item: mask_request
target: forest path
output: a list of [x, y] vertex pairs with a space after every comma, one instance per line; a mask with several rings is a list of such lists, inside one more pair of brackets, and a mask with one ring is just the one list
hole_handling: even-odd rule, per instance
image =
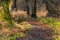
[[49, 27], [47, 26], [49, 25], [39, 23], [33, 20], [31, 20], [27, 21], [27, 22], [32, 25], [32, 28], [29, 30], [24, 31], [24, 33], [25, 33], [27, 37], [17, 38], [15, 39], [18, 40], [54, 40], [53, 35], [53, 29]]

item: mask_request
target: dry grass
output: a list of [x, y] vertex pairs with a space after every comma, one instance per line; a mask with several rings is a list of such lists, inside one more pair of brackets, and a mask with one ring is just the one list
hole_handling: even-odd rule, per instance
[[[22, 10], [17, 10], [19, 11], [12, 11], [11, 13], [12, 17], [18, 16], [22, 16], [26, 17], [27, 16], [27, 12]], [[42, 11], [37, 11], [36, 16], [37, 14], [37, 18], [38, 17], [44, 16], [43, 17], [47, 15], [47, 11], [41, 10]]]
[[11, 13], [12, 17], [19, 16], [27, 16], [27, 15], [26, 11], [20, 10], [16, 11], [12, 11]]
[[41, 10], [42, 11], [37, 11], [36, 15], [37, 13], [37, 17], [41, 17], [42, 16], [43, 17], [47, 15], [47, 11]]

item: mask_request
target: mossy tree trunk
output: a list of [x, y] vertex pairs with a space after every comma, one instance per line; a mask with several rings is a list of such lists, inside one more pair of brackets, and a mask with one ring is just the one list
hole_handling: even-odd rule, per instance
[[9, 10], [9, 4], [10, 0], [1, 0], [1, 5], [2, 3], [1, 7], [2, 5], [4, 12], [3, 10], [4, 14], [4, 20], [6, 21], [11, 25], [12, 25], [12, 21], [11, 16]]

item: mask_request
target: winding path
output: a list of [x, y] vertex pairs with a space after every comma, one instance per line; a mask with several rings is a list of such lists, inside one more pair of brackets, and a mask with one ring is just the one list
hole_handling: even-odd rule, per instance
[[38, 22], [32, 21], [28, 21], [31, 25], [32, 23], [32, 28], [29, 30], [24, 31], [24, 32], [26, 35], [26, 37], [16, 38], [16, 40], [54, 40], [53, 36], [53, 32], [52, 28], [48, 27], [47, 26], [47, 25], [36, 23]]

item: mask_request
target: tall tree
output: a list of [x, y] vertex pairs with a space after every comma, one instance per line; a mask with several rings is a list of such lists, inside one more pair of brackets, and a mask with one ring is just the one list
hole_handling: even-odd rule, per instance
[[26, 4], [27, 14], [30, 15], [29, 10], [29, 3], [28, 5], [29, 1], [30, 0], [25, 0], [26, 2]]
[[36, 16], [37, 6], [37, 0], [32, 0], [34, 1], [34, 5], [32, 9], [32, 13], [31, 17], [34, 18], [38, 17]]

